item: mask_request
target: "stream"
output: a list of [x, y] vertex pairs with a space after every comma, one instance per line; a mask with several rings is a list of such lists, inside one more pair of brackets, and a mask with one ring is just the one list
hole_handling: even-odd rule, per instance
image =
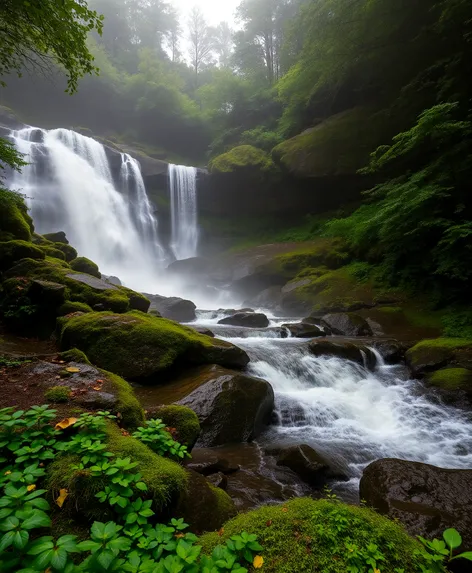
[[315, 357], [309, 353], [307, 339], [281, 338], [276, 327], [288, 319], [272, 319], [268, 329], [253, 329], [217, 325], [220, 316], [201, 313], [195, 325], [208, 327], [218, 336], [244, 349], [251, 357], [247, 373], [267, 380], [275, 391], [275, 421], [259, 439], [256, 444], [263, 449], [275, 445], [308, 444], [351, 479], [347, 482], [332, 485], [334, 490], [343, 498], [354, 502], [357, 498], [358, 484], [364, 468], [376, 459], [392, 457], [421, 462], [448, 468], [470, 468], [472, 464], [472, 418], [470, 414], [443, 404], [427, 391], [421, 382], [409, 379], [405, 365], [387, 365], [380, 354], [375, 350], [377, 361], [374, 372], [347, 360], [329, 356]]

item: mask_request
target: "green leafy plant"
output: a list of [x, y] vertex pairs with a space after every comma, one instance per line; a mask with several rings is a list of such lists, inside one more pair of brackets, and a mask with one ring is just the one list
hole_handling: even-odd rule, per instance
[[444, 567], [452, 561], [458, 559], [464, 559], [472, 561], [472, 552], [466, 552], [453, 556], [453, 552], [459, 548], [462, 544], [462, 538], [458, 531], [452, 527], [443, 532], [443, 540], [437, 540], [439, 539], [427, 540], [419, 535], [419, 539], [426, 549], [420, 553], [428, 565], [423, 566], [423, 573], [440, 573], [444, 571]]
[[165, 455], [167, 454], [173, 457], [182, 459], [186, 457], [190, 457], [186, 446], [175, 441], [169, 431], [166, 430], [166, 425], [159, 419], [155, 419], [153, 420], [148, 420], [145, 427], [140, 427], [133, 433], [133, 437], [148, 445], [151, 449], [160, 455]]

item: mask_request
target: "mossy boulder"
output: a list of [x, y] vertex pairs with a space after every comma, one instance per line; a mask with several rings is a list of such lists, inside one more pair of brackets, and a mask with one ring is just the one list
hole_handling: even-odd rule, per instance
[[251, 172], [263, 174], [278, 170], [277, 169], [270, 156], [263, 150], [250, 145], [243, 145], [235, 147], [229, 151], [213, 159], [209, 164], [209, 170], [211, 174], [220, 173], [232, 173]]
[[175, 429], [175, 439], [179, 442], [187, 446], [188, 450], [191, 451], [199, 436], [200, 432], [200, 425], [198, 417], [193, 410], [185, 406], [177, 405], [166, 405], [152, 410], [152, 418], [156, 417], [160, 419], [169, 427]]
[[245, 352], [229, 343], [202, 335], [191, 329], [169, 320], [155, 317], [136, 311], [123, 314], [116, 314], [105, 312], [74, 315], [61, 319], [60, 336], [61, 348], [66, 349], [75, 347], [85, 352], [90, 360], [97, 365], [127, 378], [155, 383], [161, 381], [160, 374], [173, 366], [195, 364], [215, 363], [231, 367], [244, 367], [250, 360]]
[[386, 114], [376, 113], [370, 107], [356, 107], [330, 117], [316, 126], [305, 131], [299, 135], [285, 141], [274, 148], [272, 154], [275, 163], [279, 165], [287, 172], [300, 178], [319, 178], [355, 176], [359, 170], [368, 163], [370, 153], [383, 143], [388, 143], [393, 135], [397, 132], [388, 120]]
[[431, 373], [427, 374], [425, 380], [428, 385], [437, 390], [445, 402], [460, 407], [465, 406], [468, 410], [472, 401], [472, 369], [462, 368], [456, 368], [444, 368]]
[[97, 278], [101, 278], [101, 274], [98, 266], [94, 262], [89, 259], [85, 257], [78, 257], [72, 260], [70, 265], [72, 269], [78, 272], [88, 274]]
[[472, 368], [472, 340], [467, 339], [447, 338], [436, 338], [438, 339], [423, 340], [407, 351], [406, 356], [406, 361], [414, 376], [424, 376], [426, 373], [435, 371], [447, 366], [456, 366], [462, 368]]
[[57, 250], [61, 251], [64, 255], [66, 262], [70, 262], [77, 258], [78, 255], [76, 249], [70, 245], [59, 242], [55, 243], [53, 243], [54, 248], [57, 252]]
[[402, 526], [379, 515], [370, 509], [322, 500], [316, 501], [310, 498], [299, 498], [281, 505], [266, 506], [238, 516], [224, 525], [222, 532], [205, 534], [201, 540], [204, 553], [211, 553], [215, 546], [244, 531], [258, 536], [258, 540], [265, 550], [261, 554], [264, 560], [263, 570], [267, 573], [294, 573], [309, 572], [338, 573], [349, 570], [352, 562], [346, 542], [354, 545], [367, 554], [369, 544], [375, 544], [384, 559], [379, 563], [382, 573], [395, 573], [401, 569], [406, 573], [421, 573], [421, 569], [416, 551], [421, 549], [420, 543], [408, 535]]
[[67, 245], [69, 244], [69, 242], [64, 231], [59, 231], [57, 232], [44, 234], [42, 236], [44, 239], [53, 243], [61, 243]]
[[31, 241], [31, 235], [34, 230], [32, 220], [28, 213], [26, 205], [22, 197], [17, 193], [0, 188], [0, 241], [20, 240], [27, 241]]
[[39, 245], [39, 248], [44, 252], [45, 256], [46, 256], [64, 261], [66, 260], [66, 258], [65, 253], [61, 250], [57, 248], [55, 248], [55, 245], [51, 243], [52, 244], [43, 244]]
[[31, 243], [31, 242], [19, 240], [11, 240], [13, 241], [1, 242], [0, 245], [0, 272], [7, 270], [18, 261], [24, 258], [28, 258], [40, 260], [45, 259], [45, 253], [39, 248]]
[[74, 313], [79, 312], [84, 313], [93, 312], [91, 307], [85, 303], [74, 301], [67, 301], [62, 305], [61, 305], [58, 311], [58, 316], [63, 316]]
[[372, 330], [367, 321], [362, 317], [354, 313], [334, 313], [325, 315], [322, 318], [322, 323], [326, 325], [331, 332], [336, 335], [349, 336], [372, 336], [373, 334]]

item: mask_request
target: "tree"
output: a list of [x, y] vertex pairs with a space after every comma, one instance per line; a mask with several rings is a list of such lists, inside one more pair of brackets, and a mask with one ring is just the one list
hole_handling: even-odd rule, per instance
[[190, 14], [188, 25], [189, 25], [189, 37], [191, 61], [195, 74], [195, 87], [198, 87], [198, 76], [203, 66], [211, 62], [214, 41], [211, 28], [209, 27], [201, 10], [195, 5]]
[[227, 22], [222, 22], [214, 29], [214, 41], [213, 45], [215, 54], [217, 55], [219, 67], [223, 68], [230, 66], [234, 45], [234, 41], [233, 37], [234, 33]]
[[169, 29], [166, 36], [166, 41], [167, 47], [170, 53], [170, 58], [173, 63], [179, 62], [182, 55], [180, 49], [180, 42], [182, 34], [182, 29], [179, 20], [178, 15], [175, 10], [172, 10], [170, 14], [170, 24]]
[[26, 2], [22, 0], [3, 0], [0, 4], [0, 77], [16, 71], [20, 76], [23, 69], [38, 69], [48, 71], [53, 62], [57, 62], [64, 67], [68, 78], [68, 92], [76, 92], [78, 79], [84, 75], [98, 72], [86, 44], [87, 34], [94, 29], [101, 35], [103, 17], [88, 8], [87, 0], [43, 0], [39, 2]]

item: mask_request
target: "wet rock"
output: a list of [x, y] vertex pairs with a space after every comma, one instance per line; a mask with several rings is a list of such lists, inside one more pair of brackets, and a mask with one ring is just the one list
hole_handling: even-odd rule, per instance
[[231, 325], [244, 327], [257, 328], [263, 328], [269, 326], [269, 320], [266, 315], [261, 313], [249, 312], [238, 312], [226, 318], [225, 318], [218, 321], [218, 324], [227, 325]]
[[42, 235], [45, 239], [54, 243], [62, 243], [67, 245], [70, 243], [69, 242], [66, 236], [65, 232], [61, 231], [53, 233], [49, 233]]
[[72, 274], [67, 274], [66, 277], [77, 281], [82, 283], [96, 290], [119, 290], [116, 286], [104, 280], [85, 273], [76, 273]]
[[102, 279], [103, 278], [109, 283], [116, 286], [122, 286], [122, 282], [121, 281], [118, 277], [114, 276], [108, 276], [102, 275]]
[[222, 472], [218, 472], [207, 477], [208, 481], [216, 487], [221, 489], [226, 490], [228, 485], [228, 480], [227, 476], [223, 473]]
[[326, 324], [331, 330], [333, 334], [345, 336], [372, 336], [373, 334], [371, 328], [365, 319], [358, 315], [353, 313], [333, 313], [322, 316], [323, 324]]
[[370, 348], [361, 344], [357, 344], [350, 341], [338, 340], [334, 341], [328, 340], [314, 340], [309, 343], [309, 351], [316, 356], [333, 356], [351, 361], [357, 363], [370, 369], [374, 369], [376, 365], [377, 360], [375, 355]]
[[435, 371], [447, 366], [472, 369], [472, 344], [471, 340], [459, 339], [438, 338], [430, 340], [423, 340], [407, 351], [406, 356], [406, 361], [414, 377], [421, 377], [430, 372]]
[[391, 364], [395, 364], [403, 360], [408, 347], [408, 345], [395, 340], [375, 340], [372, 345], [379, 351], [386, 363]]
[[201, 334], [212, 337], [213, 339], [215, 336], [215, 334], [209, 329], [205, 327], [200, 327], [196, 326], [191, 328], [193, 328], [193, 329]]
[[65, 285], [58, 283], [42, 280], [34, 280], [29, 289], [29, 295], [33, 303], [50, 308], [54, 308], [60, 306], [65, 301], [66, 289]]
[[217, 473], [230, 474], [234, 473], [240, 469], [240, 465], [229, 462], [217, 449], [203, 448], [195, 448], [192, 452], [192, 458], [187, 460], [185, 464], [186, 467], [206, 476]]
[[165, 297], [157, 295], [152, 295], [143, 293], [151, 302], [150, 311], [157, 310], [162, 317], [179, 322], [190, 322], [196, 320], [196, 305], [191, 301], [177, 297]]
[[327, 461], [308, 445], [300, 445], [286, 448], [281, 450], [277, 455], [277, 465], [287, 467], [295, 473], [305, 482], [317, 489], [321, 489], [331, 479], [338, 478], [346, 479], [346, 477], [338, 475], [330, 466]]
[[270, 419], [274, 405], [274, 393], [270, 384], [264, 380], [215, 366], [201, 368], [188, 375], [199, 379], [201, 385], [177, 403], [190, 407], [196, 413], [200, 421], [201, 432], [197, 445], [201, 447], [210, 447], [230, 443], [247, 442], [257, 437], [263, 430]]
[[310, 338], [321, 337], [326, 336], [326, 332], [319, 326], [314, 324], [308, 324], [301, 322], [303, 323], [283, 324], [282, 328], [288, 331], [292, 337], [299, 338]]
[[472, 369], [462, 368], [444, 368], [427, 374], [425, 378], [426, 385], [431, 388], [441, 397], [442, 401], [453, 406], [469, 410], [472, 405]]
[[381, 459], [369, 465], [364, 471], [360, 484], [360, 497], [379, 512], [402, 522], [412, 536], [421, 535], [428, 538], [436, 537], [441, 539], [443, 531], [448, 528], [453, 527], [459, 531], [463, 539], [462, 551], [472, 551], [472, 470], [457, 470], [440, 468], [430, 465], [396, 459]]

